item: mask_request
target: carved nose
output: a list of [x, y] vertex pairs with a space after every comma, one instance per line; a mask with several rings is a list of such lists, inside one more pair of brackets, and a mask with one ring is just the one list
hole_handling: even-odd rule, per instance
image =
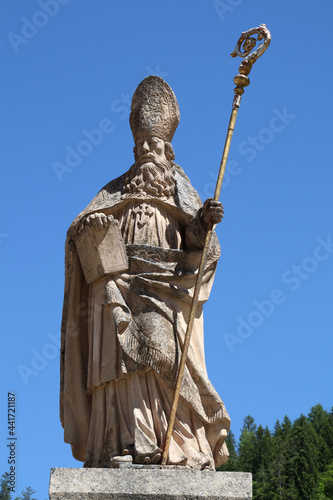
[[145, 153], [149, 152], [150, 150], [147, 140], [146, 142], [145, 140], [142, 146], [142, 151]]

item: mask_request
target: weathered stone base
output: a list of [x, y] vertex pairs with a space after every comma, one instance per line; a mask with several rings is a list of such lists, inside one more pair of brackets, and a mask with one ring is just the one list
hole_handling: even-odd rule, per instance
[[83, 469], [55, 468], [51, 470], [50, 486], [49, 490], [50, 500], [144, 500], [197, 500], [201, 499], [218, 500], [239, 500], [252, 499], [252, 475], [248, 473], [204, 471], [168, 466], [164, 467], [142, 466], [128, 468], [112, 469]]

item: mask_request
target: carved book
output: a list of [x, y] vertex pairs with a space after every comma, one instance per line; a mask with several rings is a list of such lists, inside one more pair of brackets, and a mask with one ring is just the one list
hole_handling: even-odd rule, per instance
[[119, 228], [118, 221], [109, 216], [108, 219], [109, 222], [108, 227], [103, 227], [97, 230], [88, 225], [84, 227], [74, 237], [85, 279], [88, 284], [93, 282], [102, 276], [122, 271], [128, 269], [128, 260], [123, 240]]

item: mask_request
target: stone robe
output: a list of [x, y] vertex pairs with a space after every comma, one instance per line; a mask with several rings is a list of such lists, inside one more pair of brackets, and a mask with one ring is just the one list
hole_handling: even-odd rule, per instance
[[[200, 259], [204, 233], [200, 218], [201, 201], [181, 168], [174, 164], [173, 171], [176, 187], [175, 197], [167, 199], [121, 194], [125, 175], [106, 185], [83, 212], [75, 219], [68, 232], [66, 247], [66, 269], [65, 292], [62, 329], [61, 418], [65, 431], [65, 441], [71, 443], [74, 458], [85, 462], [86, 467], [107, 467], [112, 457], [128, 452], [133, 455], [136, 462], [144, 462], [147, 456], [153, 461], [163, 447], [175, 381]], [[223, 404], [207, 377], [204, 354], [202, 306], [209, 296], [220, 251], [217, 239], [214, 233], [204, 275], [174, 429], [169, 450], [169, 463], [188, 465], [193, 467], [218, 466], [226, 461], [228, 456], [224, 441], [231, 422]], [[126, 271], [104, 276], [90, 285], [86, 284], [73, 239], [86, 216], [97, 212], [112, 215], [118, 220], [130, 265]]]

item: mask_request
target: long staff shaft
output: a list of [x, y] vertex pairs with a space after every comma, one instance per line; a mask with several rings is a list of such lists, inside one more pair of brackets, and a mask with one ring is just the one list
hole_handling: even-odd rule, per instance
[[[244, 87], [248, 86], [250, 82], [248, 76], [254, 63], [262, 54], [270, 44], [271, 36], [269, 31], [265, 25], [261, 25], [257, 28], [254, 28], [242, 34], [231, 56], [235, 57], [238, 55], [245, 58], [239, 68], [239, 74], [233, 79], [236, 86], [234, 90], [235, 94], [229, 124], [214, 195], [214, 200], [218, 201], [220, 194], [231, 142], [242, 94], [244, 93]], [[191, 337], [199, 296], [213, 229], [213, 224], [210, 224], [207, 230], [192, 301], [182, 352], [181, 358], [178, 370], [173, 399], [165, 441], [161, 464], [166, 466], [168, 459], [169, 450], [180, 394], [181, 388]], [[251, 52], [258, 40], [265, 40], [255, 51]], [[250, 38], [252, 34], [257, 34], [259, 38]]]
[[[171, 437], [173, 431], [174, 423], [178, 406], [180, 391], [187, 359], [188, 351], [190, 343], [197, 305], [206, 262], [212, 234], [213, 227], [211, 224], [207, 231], [198, 273], [195, 286], [187, 327], [184, 343], [175, 386], [173, 399], [166, 436], [161, 465], [166, 465], [167, 463]], [[218, 177], [214, 195], [214, 200], [218, 201], [220, 193], [224, 174], [237, 115], [238, 111], [238, 106], [232, 109], [223, 153]]]

